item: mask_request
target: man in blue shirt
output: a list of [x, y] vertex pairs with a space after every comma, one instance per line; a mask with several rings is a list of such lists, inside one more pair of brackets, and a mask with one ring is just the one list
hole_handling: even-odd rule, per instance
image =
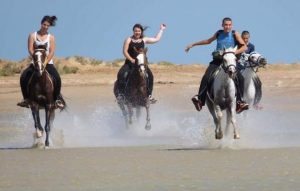
[[251, 43], [250, 43], [249, 39], [250, 41], [250, 35], [249, 31], [245, 31], [247, 30], [243, 31], [241, 36], [244, 41], [245, 42], [247, 46], [247, 50], [245, 52], [246, 54], [250, 54], [250, 53], [255, 51], [255, 46]]
[[[187, 53], [193, 46], [204, 45], [209, 44], [215, 40], [217, 40], [216, 53], [224, 48], [228, 48], [238, 46], [238, 48], [235, 53], [237, 56], [245, 51], [247, 47], [240, 34], [232, 29], [232, 18], [227, 17], [222, 20], [222, 25], [223, 29], [216, 32], [213, 36], [208, 39], [193, 43], [187, 46], [185, 50]], [[211, 75], [218, 69], [222, 62], [219, 56], [215, 56], [213, 51], [213, 61], [209, 65], [201, 81], [201, 84], [199, 90], [198, 95], [192, 98], [192, 101], [195, 106], [197, 111], [200, 111], [205, 104], [208, 81]], [[239, 84], [238, 79], [235, 81], [237, 89], [237, 112], [239, 113], [244, 110], [248, 109], [249, 105], [242, 100], [241, 91], [238, 84]]]

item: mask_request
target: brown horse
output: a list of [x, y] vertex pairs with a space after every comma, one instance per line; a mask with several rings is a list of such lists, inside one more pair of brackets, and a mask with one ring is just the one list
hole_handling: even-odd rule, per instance
[[54, 119], [55, 113], [55, 105], [53, 91], [54, 93], [54, 84], [52, 78], [45, 68], [44, 62], [46, 57], [46, 46], [39, 46], [34, 52], [33, 59], [34, 71], [29, 83], [28, 87], [29, 97], [29, 105], [31, 109], [33, 117], [36, 130], [36, 137], [40, 139], [43, 135], [43, 128], [40, 121], [39, 109], [45, 108], [45, 129], [46, 133], [45, 148], [49, 147], [49, 138], [50, 128]]
[[[126, 127], [132, 123], [133, 112], [133, 108], [136, 108], [136, 113], [138, 118], [140, 115], [140, 108], [145, 106], [146, 110], [146, 122], [145, 129], [150, 130], [151, 128], [149, 111], [150, 103], [147, 91], [147, 87], [148, 81], [147, 77], [148, 63], [146, 55], [147, 51], [147, 47], [146, 49], [138, 49], [140, 50], [134, 49], [138, 52], [137, 60], [137, 64], [134, 65], [128, 77], [127, 84], [125, 90], [125, 94], [123, 99], [117, 98], [118, 105], [122, 111], [125, 121]], [[118, 92], [117, 85], [118, 82], [116, 80], [114, 87], [114, 93], [116, 97]], [[127, 107], [127, 111], [126, 109], [125, 105]]]

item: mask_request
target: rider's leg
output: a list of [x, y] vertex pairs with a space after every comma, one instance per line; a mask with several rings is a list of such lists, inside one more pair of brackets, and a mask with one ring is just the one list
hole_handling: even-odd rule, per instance
[[147, 88], [149, 99], [151, 103], [155, 103], [157, 101], [153, 96], [152, 98], [153, 84], [154, 79], [152, 71], [151, 71], [149, 67], [147, 71], [148, 77], [148, 84]]
[[34, 69], [32, 65], [28, 66], [22, 73], [20, 79], [20, 84], [23, 97], [23, 100], [21, 102], [17, 103], [18, 106], [25, 107], [29, 107], [28, 104], [28, 99], [29, 97], [27, 89], [28, 89], [28, 84], [31, 77], [33, 73]]
[[63, 109], [64, 108], [66, 104], [65, 101], [61, 95], [61, 79], [59, 74], [53, 64], [47, 64], [46, 67], [46, 69], [49, 73], [54, 79], [54, 90], [53, 94], [55, 102], [56, 107]]
[[216, 71], [219, 66], [220, 61], [216, 60], [213, 60], [209, 65], [203, 77], [202, 78], [199, 89], [198, 93], [199, 94], [192, 98], [192, 100], [196, 108], [196, 110], [200, 111], [205, 104], [206, 97], [206, 93], [208, 85], [209, 80], [212, 74]]
[[249, 104], [246, 103], [243, 99], [243, 92], [244, 90], [243, 85], [243, 81], [244, 81], [243, 77], [238, 70], [237, 75], [234, 80], [237, 92], [236, 93], [237, 99], [236, 106], [237, 104], [236, 111], [238, 113], [239, 113], [243, 111], [248, 109], [249, 108]]
[[46, 67], [46, 69], [53, 78], [54, 78], [55, 82], [54, 85], [55, 83], [54, 90], [54, 100], [58, 100], [57, 99], [60, 94], [61, 88], [61, 79], [59, 74], [53, 64], [47, 64]]
[[117, 97], [124, 97], [126, 86], [127, 81], [130, 70], [130, 68], [129, 64], [125, 63], [120, 69], [117, 76], [117, 86], [118, 92]]

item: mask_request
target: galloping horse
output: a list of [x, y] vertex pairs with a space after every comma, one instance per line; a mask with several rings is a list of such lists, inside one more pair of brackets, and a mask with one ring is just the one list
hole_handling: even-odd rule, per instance
[[43, 136], [43, 128], [40, 121], [39, 109], [45, 108], [45, 129], [46, 133], [45, 148], [49, 147], [49, 138], [50, 128], [54, 119], [55, 114], [55, 110], [54, 95], [53, 96], [54, 88], [54, 84], [52, 79], [49, 73], [45, 69], [45, 65], [43, 64], [45, 60], [46, 56], [46, 46], [39, 46], [34, 50], [33, 59], [34, 71], [29, 83], [28, 87], [29, 97], [29, 103], [32, 113], [36, 130], [36, 137], [39, 138]]
[[266, 59], [260, 54], [256, 52], [253, 52], [249, 54], [243, 54], [241, 59], [242, 63], [241, 62], [242, 67], [240, 70], [244, 80], [244, 85], [243, 83], [244, 88], [243, 97], [246, 102], [251, 106], [253, 105], [255, 109], [261, 109], [258, 105], [261, 99], [262, 95], [261, 82], [257, 74], [256, 74], [258, 70], [260, 67], [264, 67], [267, 63]]
[[226, 131], [227, 132], [231, 123], [233, 125], [234, 139], [239, 139], [239, 135], [236, 130], [236, 89], [235, 85], [234, 80], [236, 73], [236, 59], [235, 52], [236, 48], [225, 49], [221, 52], [222, 58], [222, 63], [220, 69], [215, 72], [213, 81], [207, 92], [207, 96], [206, 103], [210, 112], [212, 116], [216, 127], [215, 132], [215, 139], [222, 139], [223, 135], [221, 126], [221, 122], [223, 114], [222, 111], [225, 110], [227, 114]]
[[[140, 114], [140, 107], [146, 107], [146, 121], [145, 130], [151, 130], [150, 117], [150, 111], [149, 113], [150, 103], [147, 91], [148, 82], [147, 77], [148, 63], [146, 55], [147, 51], [147, 48], [143, 49], [138, 49], [140, 50], [134, 49], [138, 52], [137, 60], [137, 64], [134, 64], [131, 72], [128, 77], [127, 84], [125, 90], [125, 94], [123, 99], [117, 99], [119, 107], [122, 111], [125, 122], [127, 128], [132, 122], [133, 112], [133, 108], [137, 108], [136, 109], [137, 118]], [[118, 93], [117, 84], [118, 83], [116, 80], [114, 87], [114, 93], [117, 98]], [[125, 107], [125, 106], [127, 106], [127, 111]]]

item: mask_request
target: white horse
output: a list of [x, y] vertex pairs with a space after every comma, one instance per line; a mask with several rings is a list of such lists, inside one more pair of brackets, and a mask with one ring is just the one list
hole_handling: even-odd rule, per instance
[[207, 92], [207, 96], [206, 103], [210, 112], [212, 116], [216, 127], [215, 132], [215, 139], [222, 139], [223, 135], [221, 126], [221, 122], [223, 114], [222, 111], [226, 110], [227, 115], [227, 119], [225, 132], [227, 133], [229, 129], [231, 123], [233, 127], [234, 139], [239, 139], [239, 135], [236, 129], [236, 89], [235, 85], [234, 80], [236, 73], [236, 58], [235, 54], [236, 48], [229, 48], [221, 52], [222, 58], [222, 64], [220, 68], [215, 75], [214, 79], [210, 87]]
[[249, 106], [252, 106], [256, 109], [262, 109], [259, 105], [262, 95], [262, 85], [260, 80], [257, 74], [258, 70], [260, 67], [264, 67], [267, 63], [266, 59], [260, 54], [256, 52], [253, 52], [249, 54], [243, 54], [240, 61], [241, 65], [240, 72], [243, 77], [243, 82], [244, 80], [243, 87], [244, 91], [243, 92], [243, 97], [245, 102], [249, 104]]

